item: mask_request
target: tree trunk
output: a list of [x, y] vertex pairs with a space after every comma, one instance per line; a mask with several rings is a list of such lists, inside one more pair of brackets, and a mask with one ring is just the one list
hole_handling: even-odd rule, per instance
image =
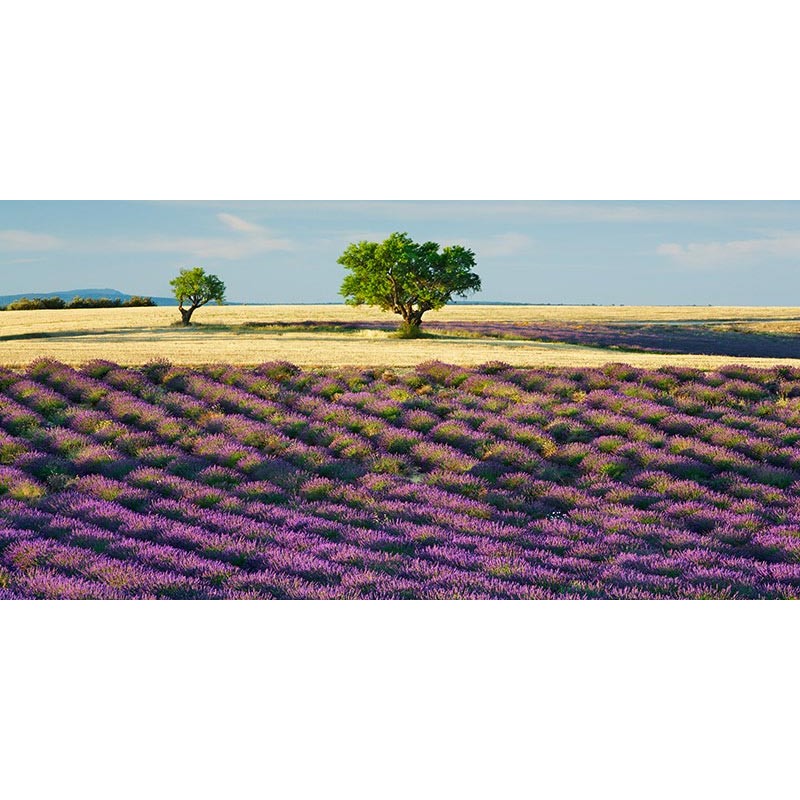
[[190, 318], [194, 310], [194, 306], [187, 309], [180, 307], [179, 310], [181, 314], [183, 326], [190, 326]]
[[403, 312], [402, 338], [418, 338], [421, 333], [421, 321], [424, 311], [405, 308]]

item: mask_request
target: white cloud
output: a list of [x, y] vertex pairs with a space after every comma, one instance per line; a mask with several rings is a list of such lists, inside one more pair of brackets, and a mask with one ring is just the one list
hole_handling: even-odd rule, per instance
[[230, 232], [226, 235], [216, 236], [170, 236], [156, 235], [141, 237], [121, 238], [97, 242], [93, 249], [114, 249], [118, 251], [174, 253], [193, 258], [208, 259], [236, 260], [274, 251], [289, 250], [294, 246], [289, 239], [277, 237], [264, 227], [232, 214], [221, 212], [216, 215], [217, 220]]
[[528, 235], [519, 233], [510, 232], [490, 236], [483, 239], [473, 241], [471, 247], [475, 252], [477, 257], [501, 257], [515, 255], [530, 250], [534, 242]]
[[247, 221], [235, 215], [222, 212], [216, 215], [219, 221], [232, 230], [245, 233], [264, 234], [266, 230], [261, 226]]
[[21, 230], [2, 230], [0, 233], [0, 249], [12, 251], [32, 251], [49, 250], [54, 249], [62, 245], [62, 241], [56, 237], [48, 234], [37, 233]]
[[[655, 203], [625, 204], [603, 201], [514, 201], [506, 200], [484, 201], [370, 201], [358, 202], [350, 201], [338, 204], [353, 215], [362, 214], [415, 221], [478, 219], [482, 221], [507, 219], [512, 226], [516, 221], [615, 222], [650, 222], [684, 220], [696, 220], [699, 214], [709, 214], [709, 209], [702, 210], [685, 203], [681, 207]], [[308, 208], [316, 207], [320, 213], [329, 212], [338, 205], [334, 201], [303, 203]]]
[[656, 249], [659, 254], [670, 258], [679, 263], [689, 266], [714, 266], [754, 261], [770, 258], [785, 258], [800, 257], [800, 234], [791, 233], [764, 238], [734, 240], [730, 241], [680, 244], [676, 243], [663, 243]]
[[199, 258], [235, 260], [273, 251], [291, 249], [293, 244], [287, 239], [276, 239], [261, 235], [231, 238], [221, 237], [148, 237], [139, 239], [119, 240], [104, 243], [102, 249], [113, 249], [131, 252], [149, 252], [174, 253]]
[[509, 232], [478, 238], [458, 238], [446, 242], [446, 244], [458, 244], [474, 250], [478, 264], [482, 258], [500, 258], [517, 255], [531, 251], [535, 242], [531, 237], [525, 234], [514, 232]]
[[532, 204], [533, 216], [540, 216], [547, 219], [558, 219], [566, 221], [587, 222], [613, 222], [617, 223], [674, 221], [678, 219], [694, 218], [700, 209], [677, 209], [657, 204], [621, 205], [613, 202], [590, 202], [544, 202], [540, 204]]
[[63, 240], [51, 235], [21, 230], [0, 230], [0, 251], [18, 252], [25, 251], [47, 251], [61, 248], [76, 252], [140, 252], [173, 253], [193, 258], [235, 260], [254, 256], [267, 252], [292, 249], [292, 241], [276, 236], [262, 226], [252, 223], [232, 214], [220, 213], [215, 216], [226, 230], [223, 235], [200, 236], [170, 236], [160, 235], [126, 236], [85, 240]]

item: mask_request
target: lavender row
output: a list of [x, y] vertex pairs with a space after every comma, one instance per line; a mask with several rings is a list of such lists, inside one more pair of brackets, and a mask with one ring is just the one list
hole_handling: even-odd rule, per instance
[[516, 370], [498, 363], [471, 370], [433, 362], [402, 374], [384, 370], [301, 370], [276, 362], [251, 370], [220, 365], [194, 371], [155, 362], [138, 371], [99, 361], [77, 371], [53, 362], [38, 362], [25, 374], [4, 370], [0, 376], [0, 519], [6, 526], [0, 545], [0, 589], [7, 597], [794, 597], [798, 595], [800, 375], [790, 368], [766, 371], [733, 366], [712, 374], [682, 369], [646, 371], [613, 364], [599, 370]]

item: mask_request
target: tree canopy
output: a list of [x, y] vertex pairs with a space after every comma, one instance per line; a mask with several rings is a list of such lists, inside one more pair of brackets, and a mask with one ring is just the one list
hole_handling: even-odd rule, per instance
[[401, 315], [406, 333], [412, 335], [419, 331], [423, 315], [426, 311], [442, 308], [455, 296], [464, 296], [481, 288], [480, 277], [472, 271], [475, 265], [475, 252], [457, 245], [441, 248], [434, 242], [416, 243], [405, 233], [393, 233], [382, 243], [366, 241], [350, 244], [337, 261], [351, 272], [344, 279], [340, 291], [348, 305], [374, 305]]
[[[189, 325], [191, 316], [195, 310], [211, 301], [215, 301], [220, 305], [224, 303], [225, 285], [216, 275], [206, 274], [202, 267], [197, 267], [190, 269], [182, 269], [177, 277], [170, 281], [175, 296], [178, 301], [183, 325]], [[188, 307], [185, 307], [184, 303], [188, 303]]]

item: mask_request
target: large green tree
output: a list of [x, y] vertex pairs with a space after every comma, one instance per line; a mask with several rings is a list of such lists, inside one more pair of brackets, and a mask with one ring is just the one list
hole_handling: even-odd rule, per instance
[[351, 272], [344, 279], [340, 291], [348, 305], [373, 305], [400, 315], [403, 320], [403, 329], [406, 335], [413, 336], [419, 333], [423, 315], [426, 311], [442, 308], [455, 296], [464, 296], [481, 288], [480, 277], [472, 271], [475, 266], [475, 253], [459, 245], [441, 248], [434, 242], [416, 243], [405, 233], [394, 233], [381, 243], [365, 241], [350, 244], [337, 261]]
[[175, 296], [178, 301], [183, 325], [188, 327], [192, 315], [195, 310], [211, 301], [215, 301], [220, 305], [224, 303], [225, 285], [216, 275], [206, 274], [202, 267], [197, 267], [190, 269], [182, 269], [177, 277], [170, 281]]

